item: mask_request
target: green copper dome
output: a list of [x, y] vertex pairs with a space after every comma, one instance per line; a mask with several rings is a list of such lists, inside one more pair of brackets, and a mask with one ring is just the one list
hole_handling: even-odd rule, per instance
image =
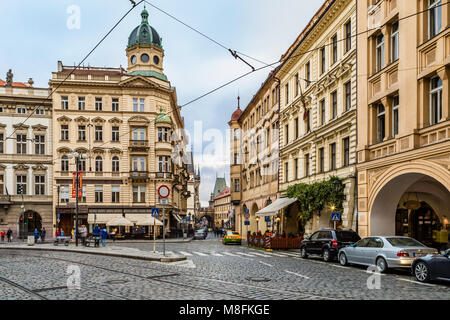
[[148, 20], [149, 14], [145, 7], [141, 14], [142, 18], [141, 24], [133, 30], [129, 37], [128, 43], [128, 47], [141, 44], [148, 44], [156, 46], [162, 49], [162, 40], [157, 32], [154, 28], [149, 25]]
[[155, 120], [155, 123], [169, 123], [171, 124], [172, 122], [170, 118], [167, 114], [164, 113], [164, 110], [162, 106], [160, 109], [160, 113]]

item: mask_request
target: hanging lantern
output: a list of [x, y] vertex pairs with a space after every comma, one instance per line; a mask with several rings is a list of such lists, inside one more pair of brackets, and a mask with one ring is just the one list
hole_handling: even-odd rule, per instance
[[420, 204], [419, 199], [417, 193], [416, 194], [416, 200], [409, 200], [409, 196], [408, 195], [408, 200], [403, 204], [406, 209], [411, 210], [418, 210], [421, 206], [421, 202]]

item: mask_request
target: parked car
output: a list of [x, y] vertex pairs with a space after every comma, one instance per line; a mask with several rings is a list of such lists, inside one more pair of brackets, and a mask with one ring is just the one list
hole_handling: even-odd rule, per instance
[[222, 240], [223, 244], [233, 243], [237, 243], [240, 245], [242, 241], [242, 238], [239, 232], [233, 231], [226, 231], [226, 232]]
[[433, 255], [428, 255], [424, 257], [421, 257], [415, 260], [414, 261], [411, 267], [411, 271], [417, 280], [421, 282], [427, 282], [435, 280], [439, 280], [450, 281], [450, 248], [445, 251], [441, 252], [441, 254]]
[[192, 239], [197, 240], [202, 240], [206, 239], [207, 235], [207, 231], [206, 233], [205, 230], [201, 229], [200, 230], [196, 230], [194, 234], [194, 238]]
[[341, 265], [354, 264], [369, 266], [374, 265], [378, 267], [379, 272], [384, 273], [390, 268], [410, 268], [414, 260], [419, 257], [423, 257], [429, 254], [435, 254], [439, 253], [436, 249], [427, 247], [418, 241], [410, 237], [390, 236], [372, 236], [367, 237], [348, 247], [342, 248], [339, 253], [339, 261]]
[[336, 258], [340, 249], [348, 245], [355, 243], [361, 239], [355, 231], [351, 230], [320, 229], [312, 234], [311, 236], [306, 238], [301, 242], [300, 249], [301, 258], [307, 259], [309, 254], [313, 254], [322, 256], [324, 261], [329, 262]]

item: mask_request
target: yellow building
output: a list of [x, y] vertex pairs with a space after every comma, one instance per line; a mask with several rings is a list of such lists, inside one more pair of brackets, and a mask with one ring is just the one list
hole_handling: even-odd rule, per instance
[[[275, 75], [281, 80], [280, 89], [280, 162], [279, 193], [284, 194], [288, 187], [300, 183], [312, 183], [326, 180], [331, 176], [338, 176], [344, 185], [345, 200], [340, 225], [344, 228], [355, 228], [356, 223], [355, 204], [356, 170], [356, 87], [357, 83], [356, 52], [356, 0], [335, 0], [325, 2], [296, 40], [282, 57], [282, 63]], [[281, 218], [282, 230], [296, 234], [304, 232], [308, 234], [319, 228], [333, 227], [331, 220], [332, 207], [326, 207], [320, 212], [315, 212], [304, 229], [299, 220], [299, 212], [295, 202], [284, 210]]]
[[187, 181], [189, 176], [185, 162], [185, 148], [181, 141], [179, 130], [184, 128], [184, 121], [179, 112], [176, 92], [163, 72], [164, 51], [158, 33], [148, 23], [148, 11], [142, 11], [142, 23], [131, 33], [126, 51], [128, 62], [128, 71], [121, 68], [81, 67], [65, 66], [59, 61], [58, 71], [53, 73], [50, 85], [53, 90], [53, 128], [54, 180], [58, 187], [53, 194], [53, 200], [56, 205], [54, 214], [55, 224], [69, 233], [75, 217], [75, 200], [72, 196], [73, 173], [77, 170], [72, 155], [76, 152], [81, 155], [78, 168], [82, 175], [83, 191], [79, 206], [79, 225], [105, 224], [115, 217], [123, 216], [135, 223], [151, 214], [151, 208], [159, 207], [157, 191], [161, 185], [167, 185], [171, 190], [166, 218], [167, 229], [179, 228], [180, 216], [186, 216]]
[[231, 198], [230, 187], [226, 187], [217, 197], [214, 198], [214, 226], [218, 228], [229, 228], [232, 226], [227, 222], [229, 222], [229, 218], [231, 211]]
[[358, 1], [358, 89], [358, 192], [359, 232], [361, 236], [382, 234], [387, 235], [409, 235], [429, 245], [439, 245], [433, 238], [437, 231], [444, 231], [445, 243], [448, 238], [450, 209], [450, 105], [449, 101], [450, 43], [449, 17], [450, 7], [440, 0], [373, 0], [369, 1]]
[[[279, 104], [279, 90], [278, 79], [274, 77], [272, 71], [245, 109], [242, 112], [238, 101], [238, 108], [233, 114], [229, 123], [231, 131], [230, 158], [231, 158], [230, 167], [231, 191], [232, 212], [236, 230], [243, 234], [248, 231], [252, 233], [260, 230], [264, 232], [268, 227], [264, 221], [258, 221], [256, 213], [277, 199], [278, 185], [278, 173], [279, 149], [278, 140], [279, 122], [278, 118]], [[244, 224], [247, 219], [250, 225]]]

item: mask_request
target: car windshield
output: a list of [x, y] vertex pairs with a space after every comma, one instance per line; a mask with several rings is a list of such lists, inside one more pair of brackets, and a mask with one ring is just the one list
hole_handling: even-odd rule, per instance
[[397, 247], [425, 247], [425, 245], [414, 239], [410, 238], [397, 238], [391, 237], [393, 238], [386, 238], [386, 239], [392, 246]]
[[227, 230], [227, 235], [231, 235], [229, 236], [234, 235], [239, 235], [239, 233], [238, 232], [228, 231]]
[[196, 233], [203, 233], [205, 231], [201, 230], [197, 230]]
[[361, 239], [356, 232], [348, 231], [337, 231], [336, 234], [337, 240], [341, 242], [356, 242], [360, 240]]

